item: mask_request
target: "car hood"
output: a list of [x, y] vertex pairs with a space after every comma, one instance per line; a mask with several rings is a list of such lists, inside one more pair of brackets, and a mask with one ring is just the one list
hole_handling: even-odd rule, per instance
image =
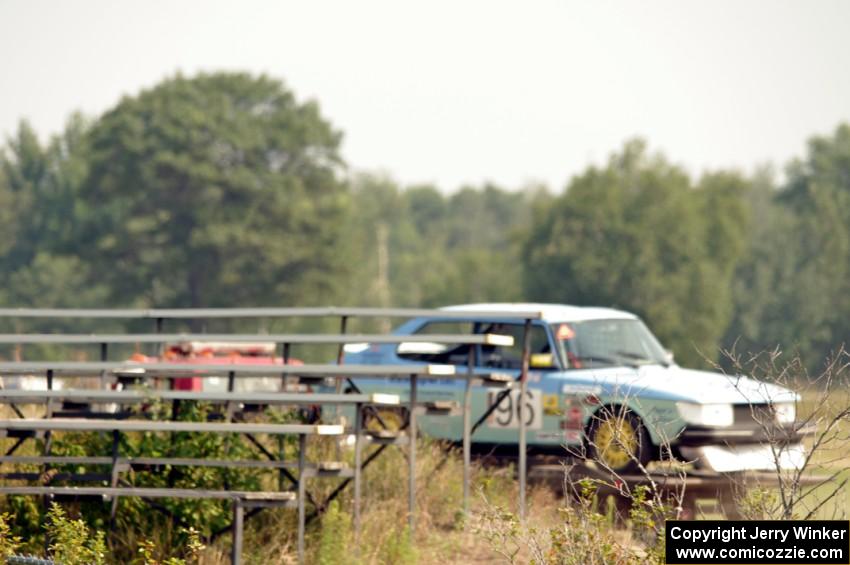
[[[635, 369], [622, 367], [580, 371], [572, 371], [564, 376], [570, 381], [602, 385], [611, 394], [617, 391], [621, 394], [705, 404], [726, 403], [739, 404], [773, 402], [791, 402], [799, 399], [798, 395], [789, 389], [743, 376], [729, 375], [713, 372], [685, 369], [674, 365], [667, 367], [656, 365], [646, 365]], [[574, 381], [572, 377], [579, 377]]]

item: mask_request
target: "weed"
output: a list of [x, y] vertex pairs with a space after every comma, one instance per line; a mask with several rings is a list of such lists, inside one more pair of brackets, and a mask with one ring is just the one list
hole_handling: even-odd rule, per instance
[[320, 565], [355, 565], [357, 561], [351, 550], [352, 544], [352, 529], [351, 518], [347, 513], [340, 510], [338, 501], [332, 501], [322, 519], [322, 527], [319, 538], [316, 562]]
[[104, 565], [106, 556], [106, 547], [104, 534], [101, 530], [92, 534], [84, 521], [80, 519], [74, 520], [68, 517], [63, 507], [53, 502], [48, 512], [46, 527], [50, 541], [49, 548], [55, 561], [67, 565]]

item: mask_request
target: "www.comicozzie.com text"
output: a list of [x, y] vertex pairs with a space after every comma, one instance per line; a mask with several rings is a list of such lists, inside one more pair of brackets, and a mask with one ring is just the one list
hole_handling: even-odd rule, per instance
[[678, 526], [673, 526], [670, 530], [670, 537], [677, 540], [681, 539], [693, 541], [721, 541], [725, 543], [734, 540], [775, 540], [783, 542], [788, 540], [789, 534], [793, 531], [796, 540], [837, 540], [846, 539], [847, 530], [838, 528], [802, 526], [795, 527], [791, 530], [783, 529], [772, 529], [760, 527], [756, 525], [749, 527], [745, 525], [741, 525], [731, 528], [715, 527], [708, 529], [684, 529]]

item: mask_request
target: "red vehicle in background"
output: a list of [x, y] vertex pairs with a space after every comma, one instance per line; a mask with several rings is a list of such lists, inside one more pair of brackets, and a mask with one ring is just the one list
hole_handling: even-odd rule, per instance
[[[246, 343], [236, 342], [201, 342], [195, 341], [165, 345], [162, 355], [157, 357], [136, 353], [129, 360], [147, 363], [170, 363], [206, 365], [252, 364], [257, 365], [284, 365], [283, 358], [275, 356], [275, 344], [267, 342]], [[244, 392], [280, 392], [285, 390], [302, 391], [303, 387], [295, 385], [291, 388], [282, 386], [285, 380], [281, 377], [240, 377], [235, 380], [234, 390]], [[173, 390], [216, 392], [227, 392], [228, 388], [227, 378], [222, 376], [203, 377], [198, 376], [172, 379]], [[295, 359], [289, 359], [286, 364], [291, 365], [303, 365], [302, 361]]]

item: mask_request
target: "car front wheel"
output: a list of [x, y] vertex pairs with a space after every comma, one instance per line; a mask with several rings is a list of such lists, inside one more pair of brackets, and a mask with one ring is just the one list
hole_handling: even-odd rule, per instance
[[593, 417], [588, 433], [589, 455], [591, 460], [603, 467], [617, 473], [626, 473], [639, 471], [641, 466], [645, 467], [651, 459], [653, 450], [649, 436], [639, 417], [633, 413], [620, 407], [607, 407], [598, 411]]

